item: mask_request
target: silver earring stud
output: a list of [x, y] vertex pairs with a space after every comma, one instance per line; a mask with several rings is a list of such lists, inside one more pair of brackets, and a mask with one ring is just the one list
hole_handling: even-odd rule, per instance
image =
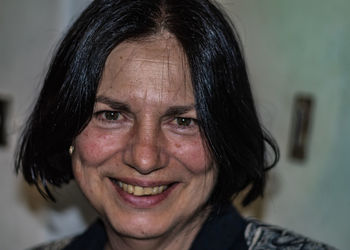
[[69, 154], [72, 155], [74, 151], [74, 147], [72, 144], [69, 148]]

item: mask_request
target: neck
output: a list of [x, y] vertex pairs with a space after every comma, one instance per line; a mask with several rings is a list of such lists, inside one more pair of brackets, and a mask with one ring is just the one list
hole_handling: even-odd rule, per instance
[[127, 236], [121, 235], [112, 228], [109, 224], [105, 223], [108, 239], [105, 250], [134, 250], [138, 249], [149, 250], [185, 250], [190, 248], [192, 243], [202, 226], [208, 216], [210, 211], [203, 211], [200, 215], [198, 215], [185, 225], [178, 225], [164, 233], [163, 235], [152, 238], [134, 238]]

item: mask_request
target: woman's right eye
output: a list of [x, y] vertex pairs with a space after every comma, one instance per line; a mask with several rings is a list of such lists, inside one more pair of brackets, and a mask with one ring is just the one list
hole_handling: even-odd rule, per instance
[[116, 111], [110, 111], [107, 110], [103, 111], [98, 111], [94, 113], [94, 115], [97, 120], [98, 121], [104, 123], [113, 123], [118, 121], [122, 118], [122, 114], [120, 112]]
[[120, 118], [120, 113], [115, 111], [105, 111], [103, 114], [105, 119], [111, 121], [118, 120], [119, 116]]

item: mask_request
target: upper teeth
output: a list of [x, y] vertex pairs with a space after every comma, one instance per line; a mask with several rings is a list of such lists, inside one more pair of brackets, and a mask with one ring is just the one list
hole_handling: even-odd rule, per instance
[[120, 181], [117, 182], [117, 183], [124, 191], [134, 195], [137, 196], [150, 195], [154, 195], [159, 194], [166, 190], [168, 187], [169, 186], [165, 185], [150, 187], [145, 187], [132, 185], [124, 183]]

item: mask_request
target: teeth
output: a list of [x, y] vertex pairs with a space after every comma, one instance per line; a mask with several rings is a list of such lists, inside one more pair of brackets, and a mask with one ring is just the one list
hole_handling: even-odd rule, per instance
[[143, 195], [144, 192], [142, 187], [138, 186], [135, 186], [133, 194], [136, 196], [140, 196]]
[[151, 187], [148, 187], [144, 188], [144, 194], [147, 195], [151, 195], [152, 193], [152, 188]]
[[157, 194], [159, 191], [159, 187], [153, 187], [152, 190], [152, 194]]
[[127, 192], [128, 190], [128, 185], [124, 183], [123, 184], [123, 190]]
[[134, 191], [134, 186], [130, 185], [126, 185], [128, 186], [127, 192], [129, 193], [133, 193]]
[[136, 196], [155, 195], [159, 194], [165, 191], [168, 187], [167, 185], [164, 185], [152, 187], [146, 187], [136, 186], [124, 183], [120, 181], [117, 181], [118, 186], [124, 190], [126, 192], [130, 194], [132, 194]]

